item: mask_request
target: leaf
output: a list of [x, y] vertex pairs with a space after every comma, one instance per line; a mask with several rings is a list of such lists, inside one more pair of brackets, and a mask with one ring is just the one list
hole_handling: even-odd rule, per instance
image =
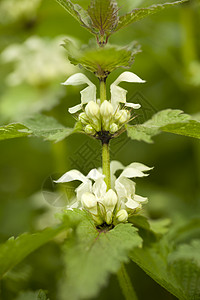
[[20, 295], [14, 300], [48, 300], [46, 294], [43, 290], [38, 290], [40, 291], [29, 291], [21, 292]]
[[137, 232], [137, 229], [130, 224], [119, 224], [111, 230], [106, 229], [102, 230], [97, 230], [90, 215], [85, 211], [75, 210], [77, 211], [70, 212], [72, 220], [79, 218], [80, 222], [74, 233], [65, 246], [64, 251], [64, 258], [66, 265], [66, 281], [63, 281], [62, 290], [62, 300], [66, 299], [66, 294], [70, 300], [81, 299], [88, 299], [95, 296], [97, 294], [101, 287], [107, 284], [109, 275], [118, 271], [122, 263], [128, 261], [128, 255], [131, 249], [141, 246], [142, 241]]
[[[117, 25], [118, 21], [118, 9], [117, 2], [114, 0], [91, 0], [90, 6], [88, 8], [88, 13], [92, 21], [93, 28], [97, 30], [97, 31], [100, 36], [100, 41], [98, 40], [100, 45], [106, 43], [107, 43], [107, 39]], [[104, 36], [106, 36], [106, 40], [104, 40]]]
[[43, 138], [50, 141], [58, 142], [62, 140], [71, 134], [78, 131], [78, 129], [68, 128], [65, 127], [61, 124], [55, 119], [51, 117], [39, 114], [37, 114], [30, 118], [25, 120], [21, 123], [19, 123], [11, 124], [0, 127], [0, 140], [15, 138], [19, 137], [32, 136]]
[[[158, 134], [162, 131], [162, 128], [166, 128], [163, 126], [167, 126], [170, 124], [174, 124], [181, 123], [181, 127], [183, 124], [187, 124], [191, 118], [189, 115], [185, 114], [180, 110], [177, 110], [167, 109], [162, 111], [161, 111], [154, 115], [151, 119], [146, 122], [142, 124], [136, 125], [127, 125], [127, 133], [130, 138], [136, 140], [140, 141], [144, 141], [148, 143], [152, 143], [152, 137]], [[170, 130], [164, 129], [165, 132], [170, 132]]]
[[32, 135], [37, 137], [41, 137], [47, 140], [51, 141], [58, 142], [62, 140], [68, 136], [73, 133], [73, 128], [66, 128], [55, 119], [51, 117], [39, 114], [34, 116], [33, 117], [23, 121], [23, 125], [24, 125], [28, 128], [28, 132]]
[[61, 232], [67, 229], [68, 221], [67, 219], [55, 228], [48, 228], [40, 232], [32, 234], [26, 233], [28, 234], [23, 234], [16, 238], [12, 237], [3, 244], [0, 245], [0, 278], [4, 276], [7, 272], [19, 263], [26, 257], [31, 253], [43, 245], [51, 240], [55, 237]]
[[94, 33], [92, 28], [91, 21], [91, 20], [87, 12], [81, 6], [77, 4], [73, 4], [70, 0], [55, 0], [69, 13], [84, 27], [89, 31], [92, 33]]
[[28, 129], [23, 125], [18, 123], [14, 123], [12, 124], [11, 124], [3, 126], [0, 127], [0, 140], [16, 138], [17, 137], [24, 137], [28, 135], [28, 133], [26, 132], [20, 132], [20, 130]]
[[140, 52], [140, 48], [138, 44], [134, 42], [129, 45], [125, 47], [113, 46], [108, 46], [104, 48], [97, 48], [93, 46], [89, 45], [81, 50], [79, 49], [68, 40], [65, 40], [64, 46], [68, 53], [68, 57], [71, 63], [75, 65], [80, 65], [86, 69], [96, 74], [99, 78], [106, 77], [114, 70], [120, 67], [126, 68], [130, 68], [134, 61], [134, 56]]
[[180, 0], [182, 1], [178, 1], [170, 3], [169, 2], [162, 4], [157, 4], [144, 8], [138, 8], [134, 9], [129, 13], [120, 17], [118, 23], [118, 24], [115, 29], [115, 31], [119, 31], [118, 30], [123, 28], [130, 24], [140, 20], [150, 15], [158, 12], [164, 9], [165, 8], [173, 6], [186, 2], [188, 0]]
[[183, 123], [179, 123], [171, 124], [165, 126], [161, 128], [162, 131], [177, 134], [187, 136], [200, 139], [200, 122], [194, 120], [190, 120], [188, 121]]
[[175, 227], [160, 239], [155, 241], [152, 236], [143, 234], [144, 245], [143, 248], [135, 248], [131, 251], [130, 258], [136, 263], [151, 277], [158, 283], [181, 300], [190, 300], [194, 299], [199, 300], [200, 298], [199, 290], [200, 270], [200, 240], [191, 242], [191, 245], [180, 245], [179, 243], [184, 240], [186, 236], [189, 237], [193, 236], [194, 230], [198, 231], [198, 237], [199, 235], [200, 225], [199, 220], [190, 220], [179, 226], [175, 225]]
[[186, 299], [190, 300], [194, 300], [200, 299], [200, 240], [193, 240], [190, 245], [184, 244], [179, 246], [178, 249], [169, 255], [168, 262], [170, 270], [173, 274], [180, 286], [182, 290], [185, 295]]

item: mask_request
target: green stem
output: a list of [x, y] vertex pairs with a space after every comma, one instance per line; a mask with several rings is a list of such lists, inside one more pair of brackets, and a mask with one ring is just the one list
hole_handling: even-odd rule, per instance
[[126, 300], [138, 300], [136, 293], [132, 285], [131, 281], [127, 272], [124, 265], [122, 264], [121, 268], [118, 272], [117, 275], [120, 286], [123, 294]]
[[100, 80], [100, 100], [102, 104], [105, 99], [106, 101], [106, 80], [102, 79], [104, 80]]
[[109, 190], [111, 188], [110, 171], [110, 157], [109, 148], [109, 144], [105, 143], [102, 146], [102, 164], [103, 174], [105, 175], [105, 179], [104, 179], [107, 186], [107, 190]]

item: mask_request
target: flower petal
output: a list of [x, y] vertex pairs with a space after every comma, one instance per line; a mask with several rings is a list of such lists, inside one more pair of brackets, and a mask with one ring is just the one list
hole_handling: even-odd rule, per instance
[[93, 169], [88, 173], [87, 178], [89, 178], [96, 181], [96, 180], [100, 178], [104, 178], [106, 176], [104, 175], [96, 169]]
[[146, 197], [138, 196], [140, 195], [135, 195], [134, 197], [134, 201], [141, 203], [143, 203], [143, 204], [148, 202], [148, 198]]
[[76, 170], [71, 170], [67, 172], [61, 177], [56, 181], [53, 182], [57, 183], [61, 183], [70, 182], [76, 180], [84, 182], [87, 182], [88, 181], [87, 177], [83, 175], [80, 171]]
[[80, 104], [77, 105], [72, 107], [68, 109], [69, 113], [73, 114], [82, 109], [82, 105]]
[[121, 177], [121, 175], [115, 182], [115, 189], [117, 192], [119, 198], [122, 199], [126, 198], [133, 197], [135, 193], [135, 182], [125, 177]]
[[148, 176], [149, 175], [142, 172], [142, 171], [136, 168], [129, 166], [127, 166], [121, 174], [120, 177], [125, 177], [129, 178], [142, 177]]
[[111, 170], [111, 174], [113, 174], [114, 175], [117, 170], [125, 169], [124, 168], [124, 167], [122, 163], [118, 161], [114, 160], [112, 162], [111, 160], [110, 166]]
[[103, 200], [103, 198], [106, 192], [107, 188], [107, 186], [103, 178], [98, 178], [100, 179], [97, 179], [95, 183], [93, 185], [93, 192], [98, 199], [98, 200], [102, 201], [100, 200]]
[[87, 87], [80, 92], [81, 94], [81, 100], [82, 104], [85, 104], [89, 102], [90, 101], [95, 101], [96, 103], [96, 87], [84, 74], [80, 73], [76, 73], [68, 78], [62, 85], [75, 85], [88, 84], [88, 87]]
[[110, 87], [111, 95], [111, 102], [115, 110], [119, 104], [120, 103], [126, 103], [126, 98], [127, 90], [124, 89], [118, 86], [119, 83], [124, 81], [128, 82], [137, 83], [144, 83], [145, 81], [140, 78], [135, 74], [131, 72], [125, 71], [127, 72], [123, 72], [113, 83]]
[[130, 107], [134, 109], [138, 109], [142, 106], [140, 104], [130, 103], [126, 102], [125, 105], [126, 107]]
[[133, 210], [139, 207], [141, 205], [139, 203], [130, 198], [129, 198], [127, 202], [125, 204], [126, 207], [132, 210]]
[[149, 167], [141, 163], [133, 162], [135, 163], [132, 163], [126, 167], [134, 168], [141, 171], [148, 171], [154, 168], [150, 167]]
[[75, 191], [76, 191], [77, 199], [78, 201], [82, 201], [81, 200], [83, 194], [88, 192], [92, 193], [92, 183], [89, 179], [88, 181], [83, 183], [77, 187]]

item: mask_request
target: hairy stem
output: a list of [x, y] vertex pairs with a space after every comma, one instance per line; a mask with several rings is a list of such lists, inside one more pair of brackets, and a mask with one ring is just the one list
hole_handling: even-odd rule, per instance
[[111, 188], [110, 171], [110, 157], [109, 148], [109, 144], [105, 143], [102, 146], [102, 164], [103, 174], [105, 175], [105, 179], [104, 179], [107, 186], [107, 190], [109, 190]]
[[117, 275], [120, 286], [123, 294], [126, 300], [138, 300], [137, 296], [130, 279], [128, 274], [126, 270], [124, 265], [122, 264], [121, 268], [118, 272]]
[[100, 80], [100, 99], [101, 103], [105, 102], [103, 101], [106, 100], [106, 80]]

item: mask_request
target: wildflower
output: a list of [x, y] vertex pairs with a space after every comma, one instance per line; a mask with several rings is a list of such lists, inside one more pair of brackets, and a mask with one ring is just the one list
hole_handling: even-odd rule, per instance
[[[66, 173], [59, 179], [55, 183], [62, 183], [77, 180], [82, 182], [75, 191], [76, 193], [76, 198], [72, 201], [72, 205], [67, 208], [69, 209], [78, 208], [87, 210], [91, 213], [96, 224], [101, 225], [106, 222], [109, 225], [127, 221], [129, 214], [137, 213], [148, 200], [147, 198], [135, 194], [135, 183], [130, 178], [149, 176], [145, 172], [152, 169], [140, 163], [133, 163], [126, 167], [114, 160], [111, 164], [111, 188], [107, 191], [107, 186], [104, 180], [104, 176], [101, 170], [93, 169], [86, 176], [77, 170], [72, 170]], [[117, 170], [122, 170], [120, 176], [116, 179], [115, 174]]]

